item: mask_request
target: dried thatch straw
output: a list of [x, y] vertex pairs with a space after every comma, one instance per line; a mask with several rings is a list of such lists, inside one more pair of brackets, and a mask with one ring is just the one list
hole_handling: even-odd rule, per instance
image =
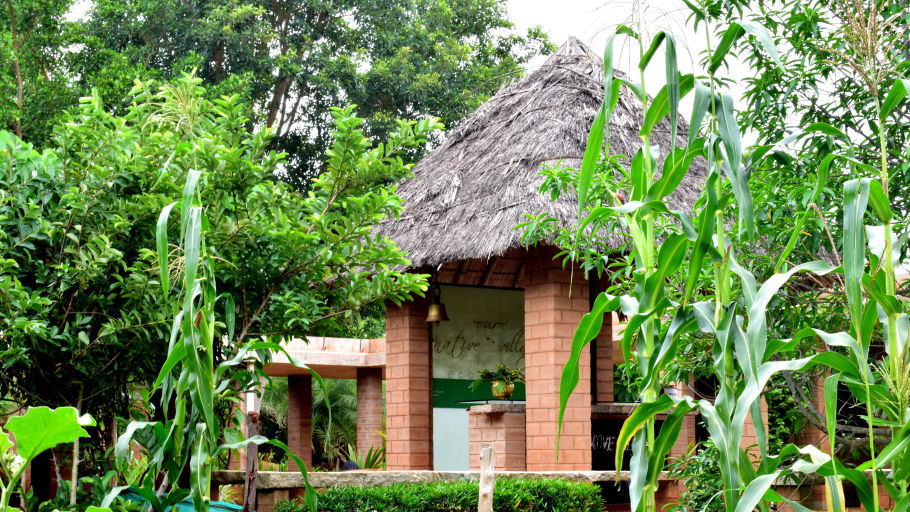
[[[554, 202], [537, 192], [544, 178], [538, 174], [542, 164], [561, 161], [564, 167], [580, 167], [590, 127], [603, 99], [603, 61], [576, 39], [571, 37], [546, 63], [526, 77], [503, 88], [450, 133], [442, 145], [432, 151], [413, 168], [414, 175], [398, 188], [406, 210], [400, 219], [388, 221], [378, 228], [409, 254], [413, 267], [436, 266], [446, 262], [468, 259], [487, 259], [521, 246], [521, 233], [513, 228], [526, 220], [522, 215], [549, 212], [566, 225], [574, 224], [577, 216], [577, 201], [573, 192]], [[625, 86], [611, 118], [610, 153], [633, 156], [642, 143], [638, 133], [642, 117], [642, 105]], [[696, 161], [694, 170], [667, 200], [673, 208], [690, 211], [703, 186], [704, 161]], [[670, 123], [665, 118], [652, 133], [651, 143], [660, 146], [664, 157], [669, 149]], [[685, 146], [688, 134], [688, 124], [680, 119], [677, 146]], [[613, 236], [609, 246], [616, 248], [621, 244], [620, 236]]]

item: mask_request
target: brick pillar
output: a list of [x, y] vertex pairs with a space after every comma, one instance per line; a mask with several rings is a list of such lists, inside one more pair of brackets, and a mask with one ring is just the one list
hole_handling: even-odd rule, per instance
[[468, 409], [469, 419], [469, 438], [470, 470], [480, 470], [480, 452], [482, 447], [488, 445], [493, 446], [495, 453], [495, 471], [526, 471], [526, 437], [525, 406], [518, 404], [487, 404], [472, 407]]
[[[829, 445], [829, 441], [827, 433], [810, 424], [804, 432], [800, 433], [797, 440], [799, 444], [811, 444], [816, 446], [822, 451], [826, 453], [830, 452]], [[811, 392], [808, 397], [812, 402], [812, 406], [823, 415], [825, 414], [824, 383], [827, 372], [813, 381]], [[827, 499], [824, 485], [813, 485], [810, 491], [807, 505], [816, 509], [822, 510], [826, 508], [825, 504]]]
[[372, 446], [376, 451], [383, 446], [382, 429], [382, 368], [358, 368], [356, 372], [357, 384], [357, 450], [365, 454]]
[[613, 335], [612, 314], [604, 314], [603, 326], [601, 332], [593, 343], [596, 343], [596, 361], [595, 366], [596, 374], [596, 402], [615, 402], [614, 389], [614, 362], [613, 353], [615, 341]]
[[[594, 359], [593, 376], [595, 382], [594, 391], [594, 402], [615, 402], [614, 387], [614, 348], [617, 340], [614, 336], [613, 319], [613, 313], [608, 313], [604, 315], [601, 332], [593, 342], [593, 351], [591, 355]], [[592, 281], [594, 296], [591, 301], [610, 285], [606, 279], [596, 279]], [[588, 292], [592, 292], [591, 285]]]
[[432, 402], [432, 366], [430, 329], [425, 321], [429, 303], [427, 299], [420, 299], [397, 306], [388, 301], [386, 312], [386, 330], [387, 466], [388, 470], [429, 470], [433, 469]]
[[[678, 437], [670, 451], [670, 456], [680, 458], [686, 454], [690, 443], [695, 443], [695, 420], [696, 412], [692, 411], [686, 415]], [[694, 391], [691, 386], [691, 383], [677, 383], [675, 386], [677, 396], [694, 396]]]
[[[299, 457], [304, 461], [308, 468], [312, 467], [312, 377], [308, 375], [292, 375], [288, 377], [288, 446], [293, 454]], [[288, 469], [295, 469], [294, 464], [290, 464]]]
[[591, 426], [590, 361], [589, 348], [584, 349], [580, 362], [580, 381], [568, 404], [564, 417], [558, 462], [556, 449], [557, 441], [557, 421], [559, 405], [559, 388], [563, 367], [569, 356], [572, 338], [583, 314], [589, 312], [588, 285], [581, 272], [576, 271], [573, 276], [552, 258], [553, 252], [538, 250], [527, 257], [524, 283], [525, 317], [526, 402], [527, 470], [532, 471], [559, 470], [590, 470], [592, 465], [591, 444]]

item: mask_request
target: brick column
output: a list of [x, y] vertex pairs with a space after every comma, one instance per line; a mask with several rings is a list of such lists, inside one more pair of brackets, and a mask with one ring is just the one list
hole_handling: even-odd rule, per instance
[[561, 470], [590, 470], [592, 465], [591, 444], [591, 426], [590, 361], [589, 348], [584, 349], [580, 362], [580, 381], [568, 404], [564, 417], [558, 462], [556, 449], [559, 400], [559, 388], [563, 367], [569, 356], [572, 338], [583, 314], [589, 311], [588, 285], [582, 274], [576, 270], [573, 276], [552, 258], [553, 251], [537, 250], [527, 256], [524, 284], [525, 316], [526, 403], [527, 471]]
[[472, 407], [468, 409], [469, 419], [469, 438], [470, 470], [480, 470], [480, 451], [483, 446], [492, 445], [495, 452], [495, 471], [526, 471], [526, 437], [525, 406], [518, 404], [487, 404]]
[[[678, 458], [683, 457], [686, 453], [690, 444], [695, 442], [695, 423], [696, 411], [692, 411], [686, 415], [678, 437], [670, 451], [670, 456]], [[694, 391], [692, 388], [691, 381], [687, 383], [680, 382], [675, 385], [677, 396], [685, 396], [694, 397]]]
[[[807, 426], [806, 430], [800, 433], [797, 440], [799, 444], [811, 444], [816, 446], [822, 451], [826, 453], [830, 452], [827, 433], [810, 424]], [[827, 376], [827, 372], [812, 382], [812, 388], [809, 397], [812, 401], [811, 405], [824, 415], [825, 411], [824, 382]], [[810, 491], [807, 505], [821, 510], [826, 508], [825, 504], [827, 499], [824, 485], [813, 485]]]
[[[615, 363], [614, 350], [617, 339], [614, 335], [613, 313], [608, 313], [604, 316], [601, 332], [592, 343], [593, 345], [591, 357], [595, 359], [592, 370], [595, 383], [594, 389], [595, 393], [594, 402], [615, 402], [614, 385], [614, 367]], [[589, 293], [595, 293], [591, 301], [610, 285], [607, 279], [594, 279], [593, 286], [589, 286]]]
[[[288, 446], [293, 454], [299, 457], [304, 461], [308, 468], [312, 467], [312, 377], [308, 375], [292, 375], [288, 377]], [[297, 470], [293, 463], [289, 465], [289, 469]]]
[[430, 329], [425, 321], [429, 302], [425, 298], [397, 306], [388, 301], [386, 313], [386, 336], [387, 448], [387, 469], [392, 470], [429, 470], [433, 469], [432, 420], [432, 366]]
[[382, 368], [358, 368], [356, 372], [357, 384], [357, 450], [365, 454], [372, 446], [376, 451], [383, 446], [382, 429]]
[[612, 314], [606, 314], [604, 317], [603, 326], [601, 332], [594, 341], [596, 348], [595, 376], [596, 380], [596, 402], [615, 402], [614, 389], [614, 362], [613, 353], [615, 341], [613, 335]]

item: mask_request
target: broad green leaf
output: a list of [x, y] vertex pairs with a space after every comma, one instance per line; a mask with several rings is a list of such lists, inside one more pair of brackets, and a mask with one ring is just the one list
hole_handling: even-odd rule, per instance
[[201, 171], [195, 170], [189, 170], [183, 190], [181, 202], [181, 226], [180, 230], [181, 234], [186, 232], [187, 224], [189, 220], [191, 208], [193, 207], [196, 188], [201, 177]]
[[783, 69], [777, 50], [771, 39], [769, 32], [763, 26], [751, 22], [742, 21], [732, 23], [724, 33], [720, 42], [711, 57], [709, 63], [709, 72], [713, 74], [717, 71], [725, 59], [727, 54], [735, 42], [744, 34], [748, 33], [756, 37], [762, 46], [779, 68]]
[[829, 124], [822, 122], [816, 122], [805, 128], [804, 132], [807, 133], [821, 132], [831, 136], [838, 137], [848, 142], [850, 141], [849, 137], [841, 130]]
[[167, 228], [168, 218], [172, 209], [178, 203], [174, 202], [164, 207], [159, 216], [156, 227], [156, 245], [159, 268], [159, 273], [164, 299], [167, 300], [169, 288], [168, 253]]
[[130, 446], [133, 437], [137, 431], [156, 425], [159, 422], [151, 422], [131, 421], [124, 432], [118, 436], [117, 442], [115, 446], [115, 459], [118, 465], [123, 465], [127, 463], [132, 454]]
[[724, 95], [717, 100], [718, 122], [720, 134], [726, 154], [726, 158], [723, 163], [723, 167], [731, 184], [738, 207], [738, 216], [740, 229], [746, 240], [751, 240], [754, 233], [754, 213], [751, 192], [748, 185], [749, 172], [742, 167], [742, 146], [739, 129], [736, 121], [732, 97]]
[[650, 171], [645, 169], [645, 161], [644, 148], [640, 148], [633, 157], [629, 171], [631, 180], [632, 193], [629, 199], [632, 201], [640, 201], [644, 198], [647, 191], [647, 177]]
[[645, 97], [645, 93], [644, 89], [641, 84], [633, 81], [623, 76], [618, 76], [620, 77], [615, 77], [615, 80], [622, 84], [627, 86], [635, 95], [640, 101], [644, 101]]
[[863, 219], [869, 197], [870, 179], [856, 179], [847, 181], [844, 185], [845, 206], [844, 211], [843, 249], [844, 271], [848, 306], [855, 329], [859, 333], [861, 319], [863, 315], [863, 307], [862, 276], [865, 265], [865, 231], [863, 223]]
[[228, 340], [233, 341], [235, 328], [235, 312], [236, 308], [234, 300], [231, 294], [225, 293], [223, 295], [225, 303], [225, 323]]
[[700, 275], [706, 251], [714, 249], [711, 243], [713, 239], [715, 226], [714, 218], [717, 207], [717, 197], [715, 191], [716, 174], [712, 174], [708, 178], [705, 185], [707, 192], [707, 202], [699, 215], [698, 237], [694, 242], [694, 246], [689, 258], [689, 266], [687, 272], [684, 300], [684, 304], [688, 303]]
[[764, 352], [766, 323], [765, 318], [767, 307], [780, 289], [794, 274], [805, 271], [820, 276], [828, 274], [837, 268], [821, 261], [813, 261], [794, 267], [786, 273], [773, 275], [764, 283], [758, 291], [754, 301], [750, 308], [748, 329], [749, 345], [757, 350], [755, 362], [759, 361]]
[[783, 66], [781, 62], [776, 48], [767, 29], [763, 26], [754, 22], [740, 21], [739, 24], [748, 34], [755, 36], [775, 63], [779, 69], [783, 70]]
[[772, 473], [758, 476], [747, 485], [734, 512], [751, 512], [763, 498], [765, 494], [770, 488], [775, 479], [780, 475], [779, 471]]
[[895, 80], [886, 97], [882, 105], [879, 118], [882, 120], [886, 119], [897, 105], [905, 98], [910, 90], [910, 79], [899, 79]]
[[735, 429], [741, 429], [741, 426], [730, 425], [722, 419], [714, 405], [706, 400], [699, 400], [698, 405], [703, 419], [713, 441], [718, 448], [719, 462], [724, 489], [724, 500], [728, 510], [732, 507], [736, 508], [739, 498], [739, 490], [740, 484], [739, 475], [736, 469], [735, 459], [738, 459], [739, 451], [738, 440], [734, 445]]
[[596, 165], [600, 158], [605, 136], [609, 144], [608, 122], [609, 108], [613, 91], [612, 83], [613, 75], [613, 68], [612, 64], [614, 39], [616, 34], [614, 33], [607, 38], [604, 54], [604, 102], [598, 112], [590, 130], [580, 172], [578, 178], [577, 195], [579, 203], [578, 210], [578, 221], [581, 222], [587, 198], [587, 195]]
[[171, 351], [170, 351], [166, 360], [160, 371], [156, 380], [152, 387], [153, 391], [159, 388], [170, 373], [176, 366], [182, 362], [186, 356], [186, 347], [182, 344], [176, 344]]
[[[857, 494], [863, 506], [868, 510], [873, 510], [873, 494], [869, 481], [864, 473], [856, 469], [848, 468], [813, 445], [808, 445], [800, 448], [799, 452], [810, 456], [811, 462], [803, 460], [798, 460], [793, 464], [792, 470], [808, 474], [816, 473], [823, 477], [829, 477], [839, 475], [843, 475], [855, 486]], [[831, 461], [834, 465], [833, 469]]]
[[638, 66], [639, 70], [644, 71], [659, 47], [667, 37], [667, 35], [663, 30], [655, 35], [650, 46], [641, 58]]
[[834, 451], [835, 437], [837, 436], [831, 434], [835, 433], [837, 410], [837, 402], [838, 398], [837, 394], [840, 375], [839, 373], [834, 373], [825, 379], [824, 384], [825, 410], [826, 427], [828, 434], [830, 453], [837, 453]]
[[[120, 494], [121, 492], [130, 488], [127, 484], [123, 486], [117, 486], [111, 489], [102, 501], [100, 506], [102, 510], [109, 510], [109, 507]], [[88, 508], [85, 512], [89, 512]]]
[[[652, 484], [657, 486], [659, 474], [664, 469], [666, 457], [677, 440], [684, 422], [687, 415], [695, 406], [694, 402], [687, 399], [678, 403], [676, 407], [665, 419], [662, 424], [658, 435], [652, 448], [652, 453], [648, 465], [648, 471], [646, 479], [646, 484]], [[623, 466], [615, 466], [619, 468]]]
[[42, 452], [62, 443], [70, 443], [81, 437], [88, 437], [88, 432], [82, 427], [95, 425], [95, 421], [88, 415], [79, 416], [77, 410], [72, 407], [63, 407], [52, 409], [43, 407], [30, 407], [24, 415], [11, 417], [4, 428], [14, 435], [18, 454], [28, 461], [33, 459]]
[[893, 214], [890, 208], [890, 204], [880, 181], [874, 180], [870, 182], [869, 199], [869, 204], [873, 209], [880, 220], [884, 223], [889, 223], [893, 218]]
[[[667, 157], [671, 159], [676, 158], [673, 149], [675, 148], [678, 129], [678, 116], [679, 104], [681, 93], [676, 51], [675, 41], [672, 35], [667, 35], [666, 44], [666, 84], [668, 93], [668, 97], [670, 121], [670, 153]], [[693, 76], [693, 86], [695, 80]]]
[[692, 147], [700, 131], [703, 120], [711, 104], [712, 97], [710, 88], [701, 81], [696, 79], [694, 82], [695, 95], [693, 105], [693, 112], [690, 121], [688, 140], [689, 147]]
[[675, 315], [663, 337], [662, 343], [657, 352], [650, 358], [648, 371], [642, 384], [642, 389], [647, 389], [659, 386], [660, 377], [664, 372], [665, 367], [671, 362], [678, 352], [678, 343], [680, 336], [690, 332], [698, 325], [694, 314], [690, 308], [678, 308]]
[[209, 507], [207, 502], [206, 493], [209, 487], [206, 469], [208, 462], [208, 454], [206, 448], [206, 426], [203, 422], [196, 425], [196, 433], [193, 451], [190, 461], [190, 470], [191, 488], [193, 496], [193, 502], [196, 512], [207, 512]]
[[[810, 203], [795, 225], [787, 244], [784, 250], [778, 258], [774, 268], [775, 272], [779, 271], [782, 265], [793, 250], [798, 239], [802, 234], [805, 223], [814, 209]], [[819, 199], [824, 188], [827, 183], [829, 169], [830, 165], [836, 156], [830, 153], [821, 161], [816, 177], [816, 183], [812, 196], [811, 203], [818, 203]]]
[[664, 280], [673, 273], [683, 264], [689, 243], [685, 235], [676, 233], [668, 236], [661, 246], [658, 255], [657, 269], [647, 279], [640, 298], [642, 308], [649, 309], [663, 296]]
[[[650, 104], [641, 128], [639, 132], [639, 136], [650, 136], [655, 126], [670, 113], [670, 99], [667, 84], [658, 93]], [[679, 98], [683, 97], [690, 92], [694, 85], [694, 78], [692, 74], [686, 74], [679, 79], [678, 84]], [[675, 89], [677, 84], [674, 80], [674, 84], [669, 84]]]
[[645, 202], [660, 200], [674, 192], [687, 173], [693, 159], [699, 156], [704, 156], [703, 149], [691, 146], [687, 148], [674, 148], [664, 161], [662, 173], [660, 177], [650, 188], [645, 198]]
[[676, 405], [672, 397], [665, 395], [661, 395], [658, 399], [652, 402], [641, 403], [625, 421], [622, 426], [617, 440], [616, 457], [616, 467], [622, 468], [622, 457], [628, 444], [645, 423], [656, 415], [667, 411]]
[[716, 98], [715, 107], [717, 114], [721, 140], [723, 141], [727, 159], [734, 173], [739, 175], [742, 161], [742, 146], [738, 124], [736, 120], [732, 96], [727, 95], [721, 95]]
[[619, 300], [601, 292], [596, 299], [590, 312], [583, 316], [573, 336], [570, 355], [564, 367], [560, 381], [560, 405], [558, 413], [557, 450], [558, 459], [559, 445], [564, 414], [569, 398], [577, 386], [580, 379], [580, 360], [582, 351], [602, 330], [604, 314], [609, 311], [615, 311], [619, 306]]
[[0, 457], [2, 457], [8, 453], [13, 446], [11, 441], [9, 435], [0, 428]]

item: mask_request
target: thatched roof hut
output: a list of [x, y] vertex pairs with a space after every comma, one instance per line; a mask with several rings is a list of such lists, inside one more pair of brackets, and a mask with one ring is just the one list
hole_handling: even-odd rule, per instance
[[[513, 228], [526, 220], [522, 215], [549, 212], [569, 226], [577, 219], [577, 201], [573, 192], [554, 202], [537, 192], [544, 178], [538, 174], [542, 164], [561, 161], [564, 167], [580, 167], [590, 127], [603, 99], [603, 61], [575, 38], [571, 38], [539, 68], [524, 78], [506, 86], [449, 133], [444, 143], [425, 156], [413, 169], [413, 177], [405, 181], [398, 189], [406, 210], [400, 219], [388, 221], [379, 228], [409, 254], [413, 267], [437, 267], [447, 262], [462, 260], [483, 260], [502, 255], [521, 246], [521, 232]], [[638, 134], [642, 117], [642, 105], [624, 86], [611, 120], [610, 149], [612, 154], [632, 156], [642, 144]], [[704, 163], [696, 163], [696, 169], [667, 200], [675, 208], [690, 211], [703, 186]], [[664, 157], [669, 148], [670, 120], [664, 119], [655, 129], [651, 142], [660, 146]], [[680, 119], [677, 146], [685, 146], [688, 134], [688, 124]], [[619, 248], [621, 239], [614, 235], [609, 244]]]

